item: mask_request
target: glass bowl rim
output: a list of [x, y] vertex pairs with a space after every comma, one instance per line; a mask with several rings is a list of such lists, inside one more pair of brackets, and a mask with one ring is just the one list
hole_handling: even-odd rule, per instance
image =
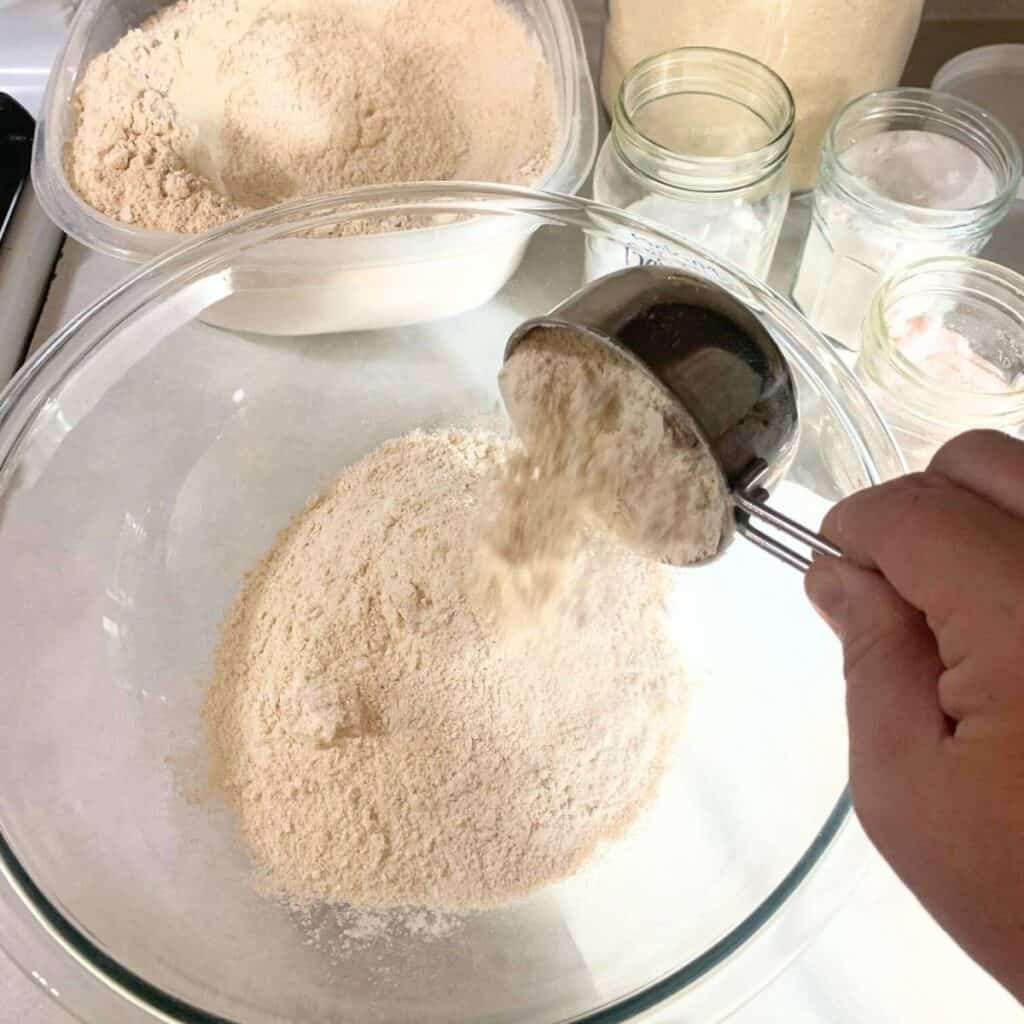
[[[826, 342], [780, 294], [669, 230], [592, 200], [512, 186], [465, 182], [374, 186], [287, 203], [249, 215], [182, 244], [143, 265], [80, 312], [52, 336], [0, 393], [0, 495], [11, 457], [46, 397], [108, 340], [115, 338], [126, 319], [176, 294], [185, 284], [220, 270], [245, 251], [304, 230], [335, 223], [401, 212], [519, 217], [584, 230], [586, 224], [567, 215], [589, 218], [591, 227], [609, 226], [660, 256], [683, 257], [779, 323], [822, 342], [814, 353], [801, 342], [786, 338], [785, 352], [814, 383], [854, 446], [871, 484], [882, 480], [874, 455], [878, 454], [897, 471], [904, 464], [892, 436], [855, 377]], [[850, 824], [852, 804], [845, 786], [808, 848], [771, 892], [732, 929], [699, 955], [639, 989], [572, 1019], [578, 1024], [619, 1024], [668, 1001], [721, 967], [771, 923], [838, 840], [860, 842]], [[0, 821], [0, 877], [20, 908], [63, 952], [115, 996], [170, 1024], [237, 1024], [165, 992], [119, 963], [62, 914], [37, 886], [6, 840]], [[69, 356], [51, 381], [39, 379], [63, 354]], [[836, 398], [840, 389], [847, 405], [852, 400], [860, 414], [855, 420]], [[90, 327], [96, 328], [71, 355], [64, 351]], [[786, 954], [787, 963], [806, 942]], [[825, 386], [830, 376], [842, 387]], [[827, 919], [827, 915], [814, 927], [814, 935]]]

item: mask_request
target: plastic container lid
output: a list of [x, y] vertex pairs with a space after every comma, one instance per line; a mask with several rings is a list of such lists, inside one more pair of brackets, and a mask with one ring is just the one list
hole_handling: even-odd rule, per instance
[[[939, 69], [931, 82], [934, 89], [949, 92], [978, 104], [1000, 119], [1024, 146], [1024, 105], [1020, 102], [1024, 93], [1024, 44], [998, 44], [969, 50], [950, 60]], [[1024, 183], [1017, 194], [1024, 197]]]

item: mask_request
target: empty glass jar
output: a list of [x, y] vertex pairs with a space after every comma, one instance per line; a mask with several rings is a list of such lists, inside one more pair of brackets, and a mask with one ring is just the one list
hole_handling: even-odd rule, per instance
[[856, 372], [888, 423], [911, 469], [924, 469], [934, 452], [948, 439], [970, 428], [987, 427], [1017, 434], [1024, 422], [1024, 277], [989, 261], [960, 257], [925, 259], [898, 272], [877, 291], [864, 322]]
[[[756, 60], [727, 50], [697, 47], [674, 50], [641, 62], [624, 78], [613, 113], [612, 129], [597, 159], [593, 184], [594, 198], [674, 229], [685, 238], [761, 278], [767, 276], [789, 200], [788, 155], [793, 136], [794, 104], [788, 87], [774, 72]], [[592, 241], [588, 269], [592, 276], [621, 267], [621, 246], [614, 251], [615, 265], [611, 265], [598, 240]]]

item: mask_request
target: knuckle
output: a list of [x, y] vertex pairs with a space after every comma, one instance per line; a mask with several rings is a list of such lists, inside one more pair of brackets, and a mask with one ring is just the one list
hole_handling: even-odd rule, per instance
[[1004, 437], [1000, 432], [986, 429], [973, 429], [962, 433], [944, 443], [933, 456], [928, 467], [931, 471], [944, 472], [972, 463], [979, 452], [984, 452]]
[[912, 473], [860, 491], [840, 501], [827, 514], [822, 525], [822, 531], [826, 536], [840, 544], [845, 540], [853, 539], [868, 542], [883, 538], [891, 527], [905, 532], [911, 525], [907, 517], [917, 505], [935, 492], [935, 480], [924, 473]]

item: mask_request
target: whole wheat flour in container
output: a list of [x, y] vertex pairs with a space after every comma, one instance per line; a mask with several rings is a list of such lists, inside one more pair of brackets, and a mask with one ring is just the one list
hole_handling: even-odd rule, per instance
[[332, 486], [300, 511], [245, 580], [224, 624], [204, 709], [218, 786], [228, 797], [267, 888], [302, 907], [326, 902], [376, 910], [413, 906], [452, 911], [501, 906], [564, 878], [627, 828], [654, 794], [679, 730], [684, 685], [677, 656], [663, 623], [663, 568], [595, 534], [580, 539], [562, 571], [561, 586], [537, 611], [531, 630], [509, 630], [475, 599], [479, 524], [511, 451], [507, 444], [488, 434], [449, 432], [392, 439], [344, 471]]
[[898, 85], [919, 24], [924, 0], [790, 0], [782, 5], [772, 0], [738, 0], [726, 4], [713, 0], [610, 0], [601, 72], [601, 94], [608, 111], [612, 111], [622, 78], [639, 60], [681, 46], [712, 46], [740, 52], [765, 63], [782, 78], [793, 92], [796, 108], [795, 135], [789, 163], [794, 189], [803, 190], [815, 185], [818, 148], [832, 117], [846, 102], [866, 92]]
[[471, 179], [528, 185], [541, 177], [550, 159], [554, 130], [552, 73], [537, 39], [511, 8], [496, 0], [178, 0], [126, 35], [90, 63], [72, 100], [75, 128], [65, 153], [65, 170], [71, 187], [96, 210], [123, 223], [170, 232], [199, 232], [280, 201], [361, 186], [419, 180]]

